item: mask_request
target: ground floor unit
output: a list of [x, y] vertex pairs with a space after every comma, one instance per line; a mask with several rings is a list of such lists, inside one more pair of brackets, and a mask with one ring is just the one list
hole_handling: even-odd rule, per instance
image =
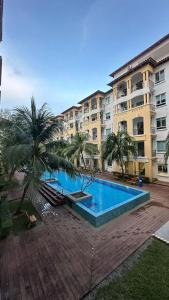
[[[137, 158], [133, 158], [128, 161], [124, 158], [125, 164], [125, 173], [138, 176], [143, 176], [147, 177], [152, 181], [155, 179], [162, 181], [169, 182], [169, 158], [166, 162], [165, 159], [164, 153], [156, 153], [156, 151], [154, 151], [152, 157], [150, 158], [146, 156], [145, 155], [144, 148], [140, 143], [138, 150], [138, 154]], [[100, 170], [105, 170], [111, 173], [114, 172], [121, 172], [121, 169], [118, 163], [115, 161], [110, 164], [108, 164], [106, 160], [103, 162], [100, 154], [92, 156], [86, 155], [84, 153], [84, 155], [86, 166], [92, 169], [93, 168]], [[83, 166], [83, 162], [81, 160], [79, 165]]]

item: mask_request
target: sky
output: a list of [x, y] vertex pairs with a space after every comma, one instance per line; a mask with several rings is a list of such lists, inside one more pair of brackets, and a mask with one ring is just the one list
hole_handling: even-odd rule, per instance
[[54, 114], [58, 114], [70, 106], [77, 104], [80, 100], [99, 89], [105, 91], [109, 89], [107, 85], [111, 80], [109, 74], [133, 57], [169, 32], [169, 0], [143, 0], [139, 1], [133, 0], [15, 0], [4, 0], [3, 27], [3, 40], [0, 46], [0, 53], [3, 58], [1, 108], [7, 108], [11, 109], [17, 106], [30, 104], [30, 98], [34, 96], [38, 106], [46, 102]]

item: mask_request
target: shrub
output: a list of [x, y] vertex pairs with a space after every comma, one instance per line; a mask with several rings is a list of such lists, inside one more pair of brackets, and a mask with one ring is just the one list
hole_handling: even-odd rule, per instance
[[9, 205], [7, 201], [1, 201], [0, 204], [0, 236], [1, 238], [5, 238], [10, 232], [12, 225], [12, 216], [10, 212]]
[[150, 181], [149, 177], [144, 176], [140, 176], [143, 178], [143, 182], [146, 183], [150, 183]]

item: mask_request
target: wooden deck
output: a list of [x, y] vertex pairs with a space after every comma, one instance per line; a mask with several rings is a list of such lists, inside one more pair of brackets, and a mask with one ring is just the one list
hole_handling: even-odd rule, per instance
[[145, 188], [151, 192], [151, 201], [141, 207], [114, 220], [99, 228], [95, 228], [86, 221], [71, 212], [64, 207], [52, 208], [59, 214], [54, 216], [50, 214], [44, 218], [44, 224], [17, 237], [10, 237], [6, 240], [0, 242], [0, 299], [4, 300], [9, 299], [13, 300], [21, 299], [25, 300], [30, 299], [41, 299], [74, 300], [79, 299], [106, 277], [110, 273], [118, 266], [142, 244], [163, 224], [169, 220], [169, 187], [150, 185]]

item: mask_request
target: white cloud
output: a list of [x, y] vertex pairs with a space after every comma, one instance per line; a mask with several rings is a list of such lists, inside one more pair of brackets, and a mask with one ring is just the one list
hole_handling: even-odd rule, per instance
[[2, 106], [5, 107], [11, 108], [18, 105], [24, 105], [28, 103], [30, 99], [31, 96], [36, 94], [38, 90], [39, 82], [36, 78], [31, 78], [27, 75], [22, 72], [19, 68], [13, 65], [7, 63], [3, 57], [2, 76], [2, 84], [1, 91], [2, 89], [1, 102]]

